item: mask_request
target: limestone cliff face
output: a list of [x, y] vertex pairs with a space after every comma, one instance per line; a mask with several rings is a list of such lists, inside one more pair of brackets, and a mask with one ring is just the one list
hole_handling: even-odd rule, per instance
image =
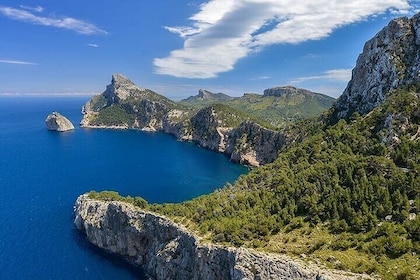
[[352, 78], [344, 92], [337, 102], [334, 106], [333, 120], [350, 117], [353, 112], [358, 112], [363, 115], [369, 112], [376, 107], [384, 102], [388, 94], [392, 93], [396, 88], [414, 86], [419, 88], [420, 82], [420, 13], [410, 19], [405, 17], [393, 20], [374, 37], [365, 44], [362, 54], [359, 56], [355, 67], [352, 73]]
[[227, 134], [226, 141], [226, 153], [230, 154], [233, 161], [254, 166], [265, 164], [274, 161], [277, 157], [282, 148], [294, 141], [293, 137], [283, 132], [280, 132], [267, 129], [251, 121], [247, 121], [242, 123], [236, 128], [232, 130]]
[[97, 246], [124, 258], [134, 265], [141, 266], [151, 279], [198, 279], [218, 280], [231, 279], [314, 279], [320, 270], [325, 280], [332, 279], [368, 279], [363, 276], [323, 269], [310, 265], [306, 265], [282, 255], [266, 254], [243, 248], [231, 248], [202, 243], [199, 238], [184, 228], [165, 217], [154, 213], [144, 211], [129, 204], [121, 202], [107, 202], [89, 199], [87, 195], [82, 195], [77, 200], [75, 207], [75, 227], [86, 234], [88, 240]]
[[73, 124], [72, 124], [70, 120], [69, 120], [58, 112], [54, 112], [50, 114], [46, 118], [45, 122], [48, 130], [50, 130], [62, 132], [75, 129]]
[[275, 131], [265, 128], [258, 124], [250, 120], [246, 120], [234, 125], [225, 122], [228, 117], [230, 119], [241, 118], [233, 113], [226, 117], [226, 112], [222, 112], [213, 106], [209, 106], [198, 111], [195, 115], [191, 117], [188, 123], [183, 126], [184, 130], [178, 130], [176, 135], [180, 139], [189, 139], [208, 149], [221, 152], [227, 155], [233, 161], [244, 165], [257, 166], [274, 161], [282, 148], [294, 141], [293, 136], [281, 131]]
[[200, 110], [192, 117], [190, 121], [192, 134], [192, 140], [196, 142], [201, 146], [213, 150], [223, 152], [225, 151], [224, 145], [224, 135], [220, 132], [221, 124], [221, 120], [219, 120], [217, 115], [214, 109], [210, 106]]

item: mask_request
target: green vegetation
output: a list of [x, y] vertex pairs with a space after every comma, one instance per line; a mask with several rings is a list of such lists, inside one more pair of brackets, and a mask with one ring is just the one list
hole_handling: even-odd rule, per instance
[[91, 98], [90, 105], [92, 110], [97, 111], [101, 110], [102, 108], [106, 107], [107, 103], [107, 102], [106, 98], [102, 95], [96, 95]]
[[277, 127], [283, 127], [294, 122], [313, 117], [318, 116], [323, 112], [329, 109], [335, 100], [332, 98], [320, 95], [310, 95], [300, 94], [277, 97], [273, 96], [263, 96], [255, 94], [247, 94], [242, 97], [237, 98], [227, 103], [231, 107], [241, 110]]
[[[420, 128], [420, 105], [417, 97], [408, 92], [400, 91], [390, 96], [384, 104], [364, 117], [354, 114], [348, 121], [342, 120], [330, 126], [313, 125], [310, 132], [304, 140], [285, 149], [274, 162], [261, 167], [238, 179], [233, 186], [228, 184], [222, 189], [183, 203], [151, 205], [142, 200], [137, 204], [146, 209], [164, 214], [185, 225], [213, 242], [258, 248], [262, 250], [285, 253], [323, 261], [330, 266], [341, 269], [377, 274], [384, 279], [420, 279], [420, 264], [418, 256], [420, 252], [420, 145], [418, 132]], [[121, 198], [106, 193], [104, 199], [135, 200], [131, 198]], [[95, 198], [102, 199], [102, 194], [94, 194]]]
[[108, 126], [119, 125], [128, 125], [134, 122], [134, 116], [129, 114], [119, 105], [114, 104], [99, 111], [98, 113], [91, 122], [92, 125], [104, 125]]
[[219, 103], [216, 103], [211, 106], [215, 111], [219, 119], [223, 121], [222, 126], [229, 127], [236, 127], [240, 125], [244, 120], [250, 120], [264, 127], [275, 130], [277, 128], [269, 123], [257, 118], [254, 116], [247, 113], [234, 108], [228, 105]]
[[[314, 93], [313, 95], [302, 94], [279, 96], [265, 96], [257, 94], [246, 94], [242, 97], [234, 98], [230, 100], [223, 101], [223, 104], [242, 112], [272, 127], [282, 127], [304, 119], [311, 118], [319, 115], [330, 108], [335, 100], [333, 98]], [[192, 106], [196, 108], [200, 108], [222, 102], [216, 99], [202, 100], [197, 99], [193, 101], [182, 101], [178, 103], [188, 106]]]

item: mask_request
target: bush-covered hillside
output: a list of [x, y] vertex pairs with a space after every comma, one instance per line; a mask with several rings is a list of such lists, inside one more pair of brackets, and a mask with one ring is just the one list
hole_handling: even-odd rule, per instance
[[[216, 192], [179, 204], [148, 205], [143, 199], [125, 199], [142, 207], [167, 215], [191, 228], [210, 240], [220, 243], [227, 243], [237, 246], [249, 246], [271, 251], [298, 255], [304, 258], [313, 258], [336, 268], [378, 274], [384, 279], [420, 279], [420, 265], [418, 257], [420, 253], [420, 155], [419, 131], [420, 117], [419, 98], [413, 93], [399, 91], [388, 98], [386, 102], [363, 118], [356, 113], [347, 121], [341, 120], [336, 124], [317, 129], [302, 142], [291, 146], [281, 153], [276, 161], [254, 170], [245, 176], [241, 176], [233, 186], [229, 185]], [[109, 194], [91, 194], [100, 198]]]

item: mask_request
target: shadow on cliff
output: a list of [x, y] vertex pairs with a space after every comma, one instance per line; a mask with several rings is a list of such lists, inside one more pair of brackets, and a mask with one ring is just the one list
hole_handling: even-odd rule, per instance
[[87, 240], [85, 235], [81, 232], [74, 228], [72, 230], [72, 237], [77, 244], [81, 249], [90, 253], [96, 258], [102, 261], [108, 262], [110, 264], [118, 268], [124, 269], [126, 271], [132, 276], [132, 279], [145, 280], [149, 279], [144, 272], [143, 268], [136, 267], [132, 265], [128, 262], [120, 258], [93, 245]]

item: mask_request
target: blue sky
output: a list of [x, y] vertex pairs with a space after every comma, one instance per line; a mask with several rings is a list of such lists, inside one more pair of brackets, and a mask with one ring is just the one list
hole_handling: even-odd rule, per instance
[[327, 94], [336, 97], [341, 94], [351, 76], [351, 70], [366, 40], [372, 37], [394, 17], [411, 16], [420, 10], [420, 0], [320, 0], [316, 1], [298, 0], [228, 0], [194, 1], [157, 0], [151, 1], [129, 0], [119, 1], [111, 0], [15, 1], [0, 1], [0, 94], [84, 94], [101, 93], [109, 82], [113, 73], [122, 73], [140, 86], [148, 88], [176, 100], [196, 94], [199, 88], [240, 96], [246, 92], [262, 93], [264, 89], [284, 85], [292, 85]]

